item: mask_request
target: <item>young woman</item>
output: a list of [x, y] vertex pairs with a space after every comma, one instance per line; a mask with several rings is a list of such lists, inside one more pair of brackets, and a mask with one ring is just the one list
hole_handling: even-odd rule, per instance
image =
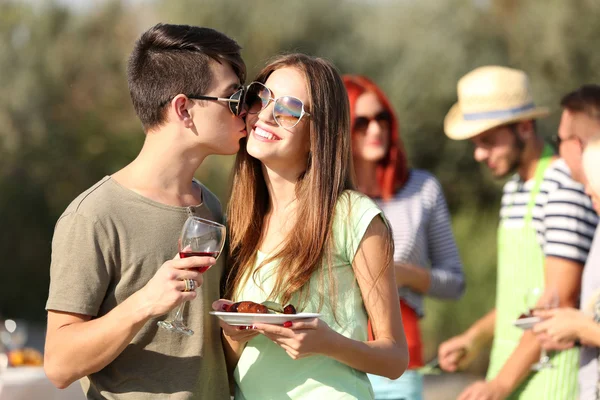
[[389, 101], [379, 87], [366, 77], [349, 75], [343, 77], [350, 101], [352, 126], [353, 158], [358, 190], [374, 199], [384, 212], [394, 233], [396, 283], [400, 297], [401, 312], [410, 355], [409, 370], [399, 379], [394, 381], [382, 376], [370, 375], [376, 399], [422, 399], [422, 377], [414, 370], [423, 365], [422, 348], [419, 320], [424, 315], [423, 296], [429, 295], [441, 298], [459, 299], [464, 290], [464, 279], [461, 263], [453, 235], [446, 203], [440, 184], [432, 175], [424, 171], [408, 168], [406, 156], [398, 134], [398, 123]]
[[[393, 379], [399, 377], [407, 367], [408, 355], [401, 319], [392, 263], [393, 245], [391, 235], [379, 208], [369, 199], [352, 190], [348, 101], [341, 78], [333, 65], [322, 59], [299, 54], [280, 56], [267, 65], [247, 89], [247, 143], [238, 154], [234, 170], [233, 188], [228, 211], [231, 247], [231, 270], [227, 280], [228, 298], [234, 301], [248, 300], [260, 303], [268, 299], [284, 305], [291, 303], [301, 312], [318, 312], [322, 317], [289, 322], [282, 326], [259, 324], [244, 330], [222, 323], [230, 366], [235, 366], [236, 399], [373, 399], [373, 393], [366, 373], [381, 374]], [[375, 339], [367, 341], [367, 319], [372, 321]], [[219, 309], [224, 301], [217, 301], [212, 307]]]

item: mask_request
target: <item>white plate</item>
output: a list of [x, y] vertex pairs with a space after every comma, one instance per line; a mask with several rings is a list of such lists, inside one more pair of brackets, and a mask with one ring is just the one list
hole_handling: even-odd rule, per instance
[[529, 317], [527, 318], [523, 318], [515, 320], [513, 323], [515, 326], [525, 330], [531, 329], [533, 326], [540, 322], [541, 322], [541, 317]]
[[316, 313], [281, 314], [267, 314], [247, 313], [227, 312], [211, 311], [210, 314], [216, 316], [228, 324], [235, 326], [250, 326], [256, 323], [267, 323], [271, 324], [282, 325], [287, 321], [310, 318], [318, 318], [322, 314]]

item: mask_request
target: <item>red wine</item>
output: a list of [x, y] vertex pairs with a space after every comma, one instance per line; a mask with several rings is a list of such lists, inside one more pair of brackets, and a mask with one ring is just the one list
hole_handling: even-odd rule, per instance
[[[215, 259], [219, 256], [219, 252], [203, 252], [185, 251], [181, 251], [180, 253], [179, 251], [180, 258], [184, 258], [197, 256], [204, 257], [214, 257]], [[203, 273], [207, 271], [210, 267], [211, 266], [203, 266], [201, 267], [194, 268], [200, 273]]]
[[179, 252], [180, 258], [185, 258], [197, 256], [204, 257], [212, 257], [216, 258], [219, 256], [219, 252], [203, 252], [185, 251], [181, 251]]

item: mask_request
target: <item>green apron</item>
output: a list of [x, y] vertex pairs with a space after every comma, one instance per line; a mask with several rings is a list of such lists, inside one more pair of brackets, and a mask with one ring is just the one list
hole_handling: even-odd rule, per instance
[[[498, 232], [498, 259], [495, 333], [487, 379], [493, 379], [499, 372], [520, 341], [523, 331], [512, 324], [526, 309], [525, 296], [527, 289], [544, 286], [544, 255], [537, 239], [537, 233], [531, 222], [536, 198], [543, 180], [545, 170], [551, 162], [553, 153], [550, 147], [546, 146], [536, 169], [534, 186], [531, 191], [523, 224], [518, 226], [507, 224], [505, 220], [500, 221]], [[577, 376], [579, 364], [579, 352], [577, 348], [550, 354], [554, 368], [531, 373], [515, 391], [510, 395], [508, 399], [535, 400], [569, 400], [577, 398]]]

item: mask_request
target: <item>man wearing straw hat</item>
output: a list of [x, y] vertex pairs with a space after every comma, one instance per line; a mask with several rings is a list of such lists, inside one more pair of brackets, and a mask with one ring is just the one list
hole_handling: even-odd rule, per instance
[[[452, 107], [445, 119], [444, 128], [448, 137], [455, 140], [469, 139], [474, 145], [474, 159], [487, 165], [496, 178], [514, 176], [504, 185], [498, 235], [498, 269], [496, 307], [462, 334], [443, 343], [439, 350], [440, 365], [444, 370], [453, 371], [468, 364], [493, 339], [492, 353], [486, 381], [473, 383], [460, 395], [459, 400], [502, 399], [506, 398], [558, 400], [577, 399], [577, 380], [578, 352], [574, 349], [554, 353], [549, 359], [540, 359], [540, 346], [532, 332], [516, 328], [513, 323], [526, 309], [526, 296], [534, 288], [543, 288], [538, 306], [551, 305], [553, 297], [558, 305], [575, 306], [578, 299], [581, 274], [591, 244], [584, 233], [597, 222], [595, 218], [588, 220], [591, 203], [582, 186], [571, 178], [569, 168], [537, 134], [535, 120], [548, 115], [548, 109], [534, 106], [526, 73], [518, 70], [496, 66], [487, 66], [473, 70], [458, 81], [458, 103]], [[532, 374], [532, 367], [550, 367]]]

